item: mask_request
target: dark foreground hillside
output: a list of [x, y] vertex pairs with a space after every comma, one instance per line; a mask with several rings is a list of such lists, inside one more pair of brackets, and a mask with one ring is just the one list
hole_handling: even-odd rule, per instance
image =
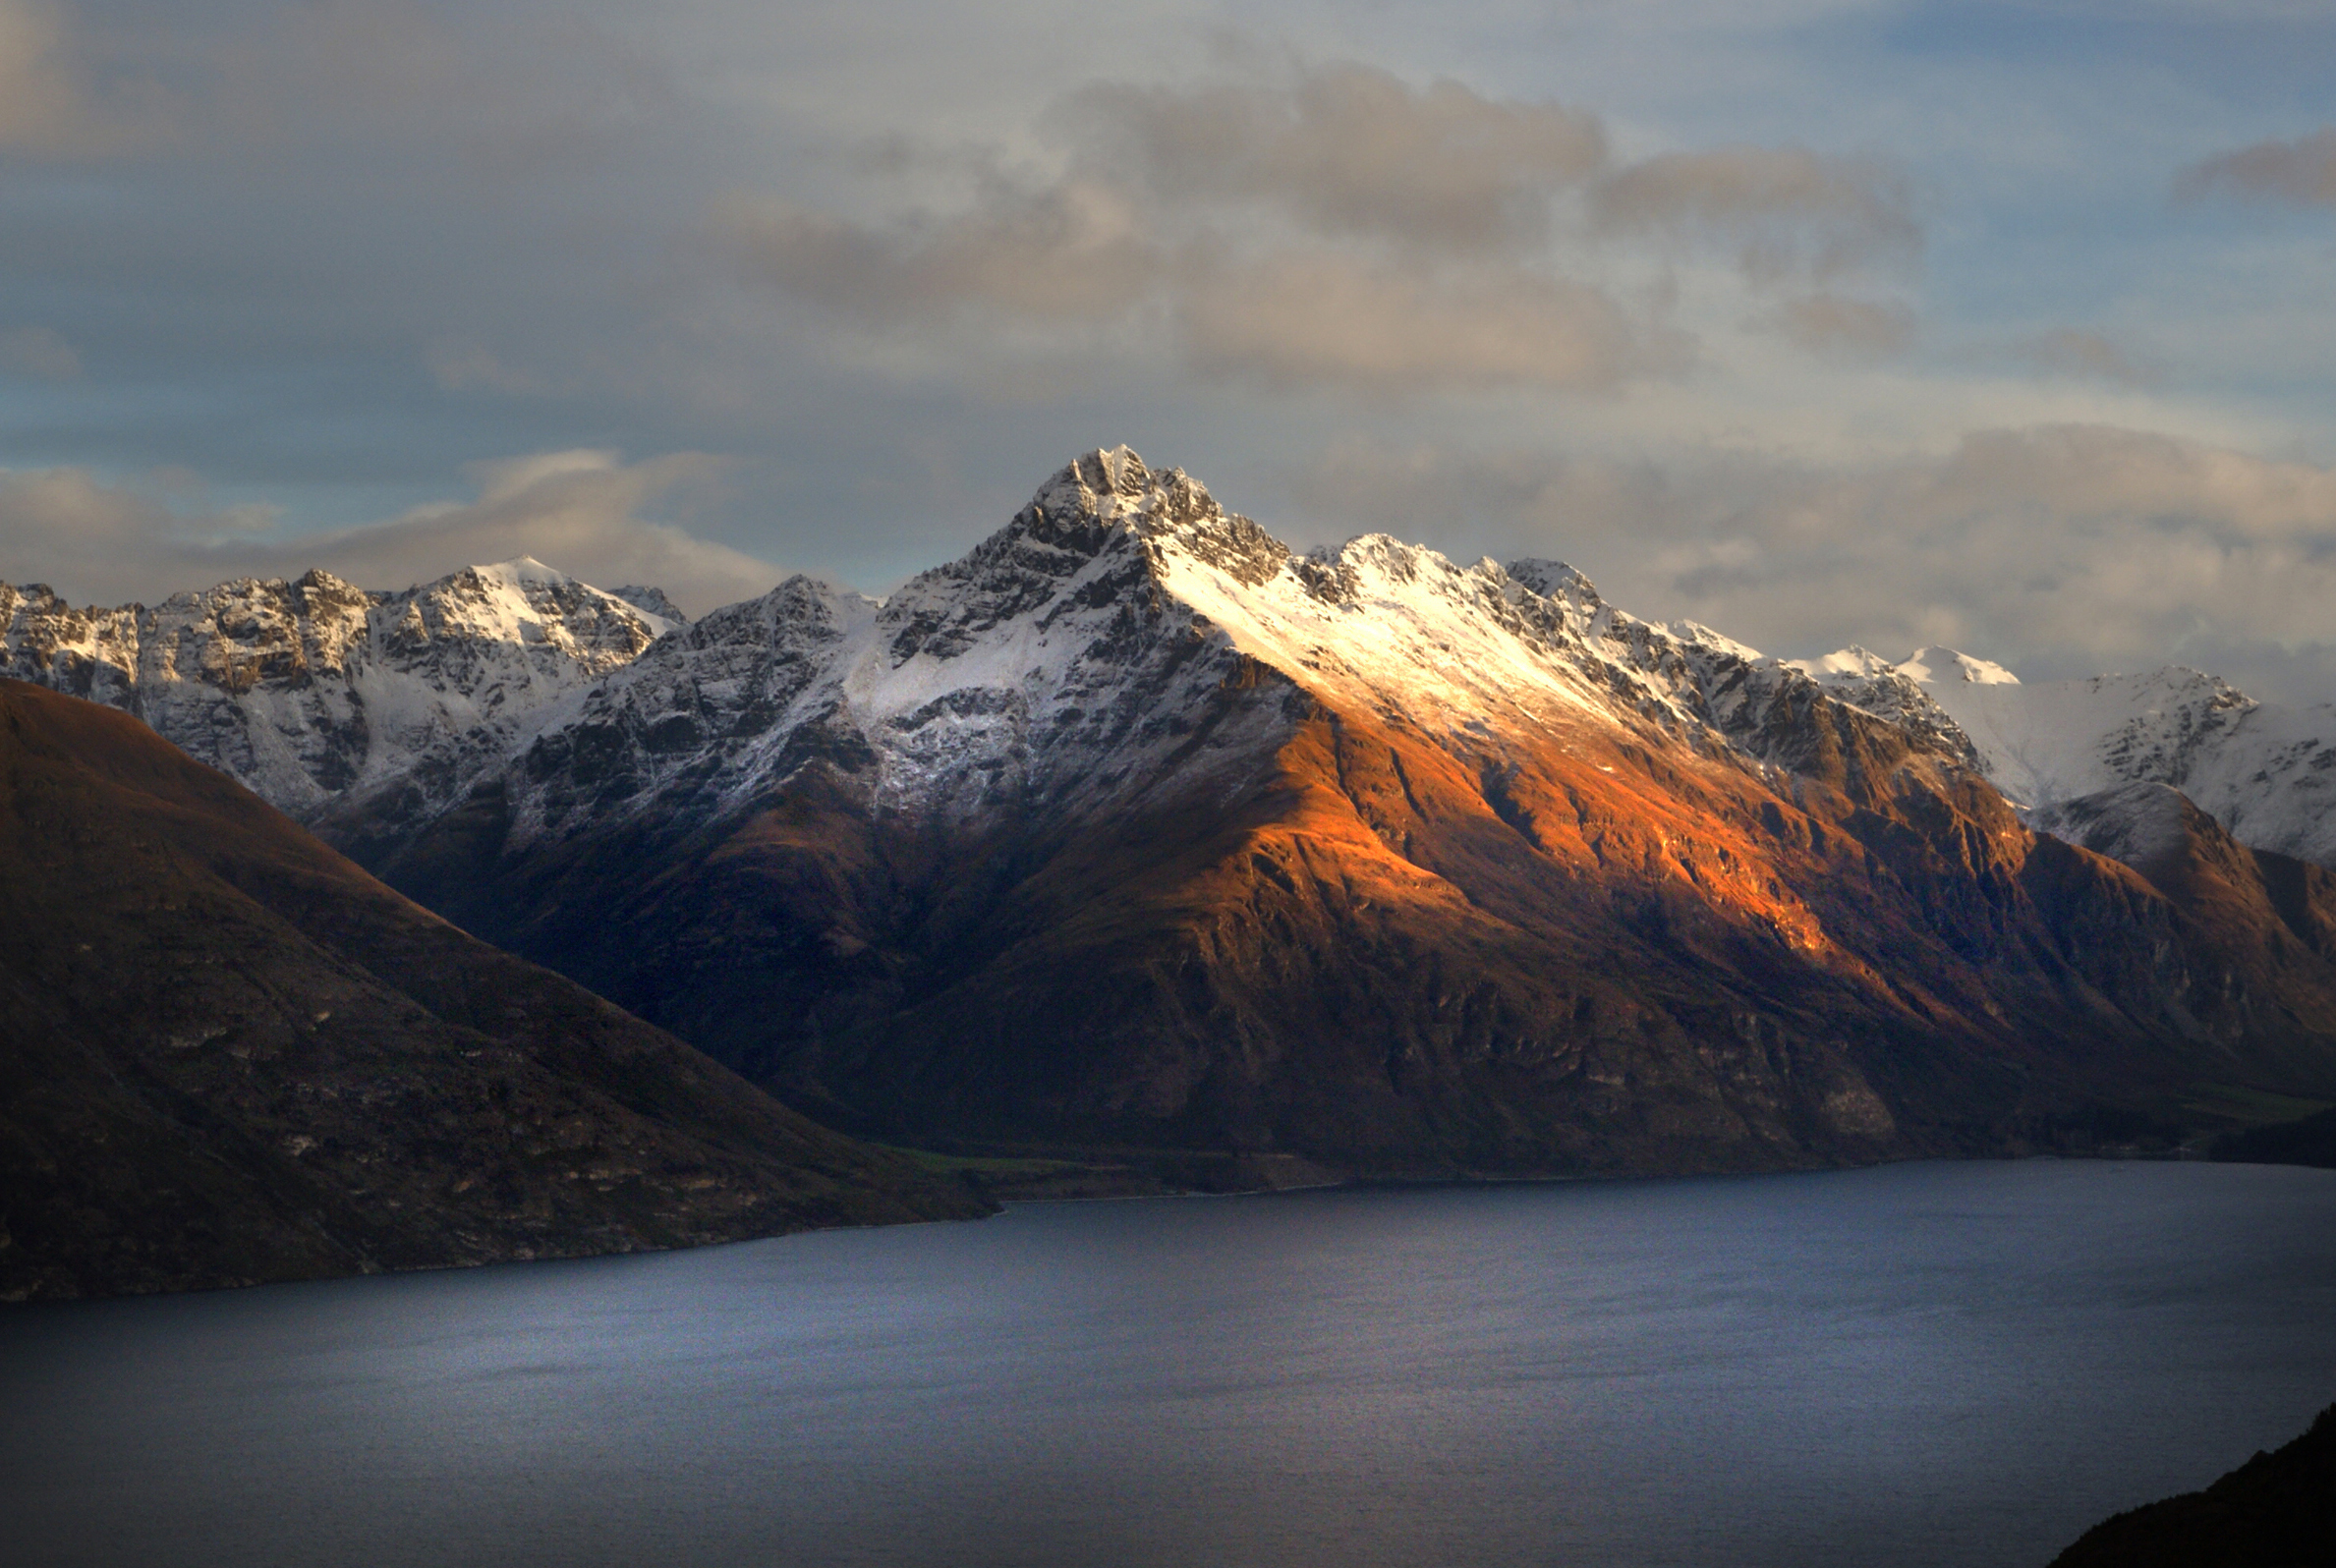
[[2120, 1514], [2092, 1529], [2052, 1562], [2051, 1568], [2323, 1568], [2336, 1559], [2336, 1406], [2329, 1407], [2305, 1434], [2272, 1453], [2260, 1453], [2202, 1491], [2183, 1494]]
[[204, 1287], [343, 1273], [695, 1245], [826, 1226], [970, 1215], [982, 1203], [798, 1116], [711, 1060], [571, 982], [480, 942], [389, 890], [226, 777], [192, 761], [129, 715], [14, 682], [0, 682], [0, 1297], [17, 1299]]

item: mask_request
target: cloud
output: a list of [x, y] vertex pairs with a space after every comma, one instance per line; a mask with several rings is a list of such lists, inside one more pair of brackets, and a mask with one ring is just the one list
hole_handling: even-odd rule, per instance
[[1178, 308], [1189, 363], [1204, 373], [1253, 377], [1272, 385], [1333, 384], [1388, 392], [1520, 385], [1571, 390], [1604, 390], [1643, 374], [1682, 365], [1690, 354], [1684, 341], [1633, 321], [1606, 293], [1583, 284], [1508, 269], [1428, 272], [1370, 265], [1337, 253], [1289, 252], [1248, 266], [1205, 270], [1191, 281]]
[[1231, 85], [1186, 89], [1098, 84], [1074, 93], [1054, 114], [1079, 146], [1082, 161], [1164, 201], [1255, 203], [1320, 235], [1387, 239], [1410, 249], [1466, 252], [1530, 250], [1547, 234], [1551, 197], [1600, 172], [1608, 154], [1598, 117], [1555, 103], [1493, 100], [1448, 79], [1416, 90], [1388, 72], [1353, 63], [1307, 70], [1286, 86]]
[[1903, 264], [1918, 257], [1923, 240], [1906, 181], [1879, 162], [1829, 156], [1798, 147], [1736, 146], [1703, 151], [1665, 153], [1618, 170], [1599, 183], [1592, 196], [1592, 214], [1608, 230], [1718, 242], [1735, 248], [1744, 273], [1762, 282], [1804, 275], [1822, 279], [1870, 263]]
[[61, 10], [38, 0], [0, 0], [0, 150], [50, 153], [77, 150], [89, 142], [97, 129]]
[[2145, 385], [2157, 379], [2153, 372], [2134, 363], [2116, 343], [2101, 334], [2083, 329], [2062, 328], [2026, 337], [2014, 344], [2014, 353], [2036, 367], [2053, 374], [2090, 378], [2130, 386]]
[[1691, 356], [1682, 336], [1631, 315], [1601, 288], [1514, 265], [1396, 262], [1322, 245], [1286, 245], [1251, 254], [1202, 239], [1176, 242], [1159, 233], [1113, 188], [1070, 180], [1033, 196], [1011, 195], [943, 222], [887, 231], [768, 203], [734, 203], [723, 216], [729, 238], [755, 273], [879, 331], [919, 329], [949, 320], [1065, 328], [1154, 327], [1160, 351], [1204, 377], [1249, 379], [1283, 388], [1334, 386], [1379, 394], [1512, 385], [1575, 391], [1612, 389], [1637, 376], [1677, 368]]
[[1878, 359], [1902, 353], [1913, 344], [1919, 323], [1912, 309], [1897, 302], [1878, 303], [1820, 292], [1790, 300], [1768, 318], [1768, 323], [1794, 343], [1824, 358]]
[[530, 555], [601, 587], [660, 587], [695, 614], [767, 590], [784, 575], [776, 566], [642, 514], [678, 491], [710, 481], [722, 465], [704, 455], [680, 454], [628, 465], [609, 452], [581, 450], [540, 454], [478, 467], [472, 475], [480, 492], [471, 501], [423, 506], [382, 522], [330, 532], [288, 534], [276, 531], [273, 514], [180, 511], [149, 490], [104, 482], [80, 470], [0, 473], [0, 580], [46, 581], [80, 602], [155, 602], [170, 593], [240, 576], [290, 577], [316, 565], [370, 588], [395, 589], [471, 565]]
[[1826, 471], [1776, 453], [1717, 452], [1663, 462], [1566, 461], [1532, 454], [1430, 447], [1393, 454], [1362, 442], [1338, 447], [1295, 482], [1301, 507], [1334, 533], [1375, 529], [1435, 541], [1452, 553], [1564, 555], [1589, 573], [1613, 601], [1643, 616], [1694, 618], [1780, 655], [1816, 654], [1853, 642], [1897, 657], [1923, 644], [1945, 643], [2048, 679], [2196, 663], [2269, 696], [2319, 702], [2336, 699], [2336, 650], [2326, 607], [2336, 601], [2336, 470], [2124, 427], [2063, 425], [1972, 431], [1944, 454]]
[[2336, 126], [2297, 140], [2260, 141], [2202, 161], [2180, 172], [2174, 185], [2178, 199], [2194, 200], [2219, 195], [2307, 205], [2336, 206]]
[[[144, 563], [129, 560], [176, 533], [182, 521], [152, 495], [104, 483], [83, 470], [59, 469], [33, 472], [0, 471], [0, 581], [48, 581], [69, 593], [98, 594], [151, 592], [141, 577]], [[140, 588], [126, 590], [115, 586], [139, 578]]]
[[79, 354], [67, 340], [50, 328], [33, 326], [0, 331], [0, 373], [56, 382], [81, 379], [85, 370]]
[[1115, 188], [1070, 180], [1032, 196], [1000, 195], [995, 205], [923, 227], [888, 233], [771, 204], [735, 204], [725, 220], [754, 269], [795, 292], [879, 328], [971, 316], [1045, 326], [1100, 325], [1149, 311], [1167, 335], [1166, 349], [1202, 376], [1254, 379], [1278, 387], [1336, 385], [1378, 393], [1518, 384], [1567, 389], [1605, 388], [1685, 357], [1678, 343], [1635, 322], [1600, 289], [1510, 266], [1431, 266], [1390, 262], [1320, 245], [1279, 247], [1250, 259], [1205, 243], [1172, 243], [1149, 228]]
[[0, 0], [0, 153], [39, 160], [107, 158], [159, 145], [170, 138], [173, 106], [157, 81], [124, 70], [76, 28], [71, 11], [57, 0]]
[[[1379, 397], [1510, 387], [1608, 395], [1691, 364], [1697, 346], [1673, 320], [1667, 259], [1628, 254], [1630, 234], [1727, 246], [1762, 284], [1789, 277], [1827, 279], [1872, 261], [1901, 261], [1920, 249], [1904, 184], [1877, 163], [1759, 146], [1667, 155], [1616, 169], [1598, 117], [1557, 102], [1494, 99], [1451, 80], [1416, 87], [1376, 67], [1334, 64], [1298, 67], [1283, 81], [1168, 86], [1094, 82], [1060, 98], [1040, 120], [1063, 150], [1052, 174], [1014, 173], [963, 150], [919, 151], [887, 140], [865, 165], [969, 185], [956, 210], [871, 220], [767, 199], [734, 197], [717, 212], [715, 232], [748, 273], [871, 334], [934, 350], [936, 324], [960, 330], [959, 350], [1011, 340], [1077, 365], [1107, 349], [1169, 360], [1205, 379], [1245, 379], [1282, 389], [1334, 388]], [[1771, 323], [1817, 352], [1869, 357], [1903, 350], [1914, 335], [1910, 310], [1818, 292], [1784, 307]]]
[[437, 387], [448, 392], [483, 390], [515, 397], [541, 396], [553, 390], [543, 377], [510, 364], [477, 343], [454, 337], [440, 337], [429, 345], [423, 360]]
[[753, 271], [790, 291], [873, 324], [923, 321], [968, 309], [1038, 321], [1106, 319], [1127, 310], [1163, 280], [1169, 266], [1168, 251], [1121, 193], [1096, 182], [1069, 179], [1034, 193], [994, 185], [972, 208], [950, 218], [884, 229], [862, 226], [779, 202], [733, 198], [718, 213], [718, 227]]

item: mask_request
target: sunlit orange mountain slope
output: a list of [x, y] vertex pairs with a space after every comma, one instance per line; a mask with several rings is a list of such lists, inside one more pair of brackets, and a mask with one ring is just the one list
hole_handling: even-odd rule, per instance
[[351, 810], [321, 825], [395, 883], [473, 929], [578, 979], [844, 1126], [924, 1140], [1288, 1150], [1339, 1170], [1386, 1173], [1747, 1169], [1927, 1153], [2166, 1143], [2191, 1129], [2199, 1093], [2336, 1095], [2336, 980], [2326, 873], [2243, 848], [2194, 812], [2140, 868], [2024, 829], [1952, 729], [1879, 716], [1703, 628], [1636, 622], [1553, 563], [1464, 566], [1378, 535], [1304, 556], [1123, 449], [1082, 458], [978, 550], [878, 603], [802, 579], [661, 639], [420, 832]]

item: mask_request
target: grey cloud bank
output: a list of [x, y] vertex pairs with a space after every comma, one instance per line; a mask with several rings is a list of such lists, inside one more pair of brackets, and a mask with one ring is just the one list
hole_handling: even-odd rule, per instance
[[[1717, 245], [1757, 284], [1838, 276], [1918, 255], [1921, 236], [1899, 180], [1868, 160], [1826, 157], [1803, 148], [1736, 147], [1615, 165], [1598, 116], [1558, 103], [1495, 100], [1446, 79], [1415, 88], [1380, 69], [1339, 64], [1298, 68], [1280, 84], [1180, 88], [1098, 83], [1061, 97], [1038, 122], [1062, 148], [1060, 172], [1040, 181], [958, 157], [975, 175], [953, 213], [910, 212], [872, 224], [750, 196], [726, 202], [718, 227], [749, 273], [878, 332], [912, 335], [944, 326], [1054, 329], [1065, 356], [1115, 347], [1210, 379], [1251, 378], [1269, 387], [1381, 395], [1502, 388], [1606, 393], [1690, 367], [1696, 340], [1674, 320], [1664, 255], [1616, 255], [1616, 237], [1655, 234], [1673, 248]], [[1784, 337], [1825, 353], [1845, 340], [1900, 346], [1911, 333], [1906, 308], [1822, 297], [1786, 308]], [[1815, 329], [1796, 324], [1815, 310], [1830, 312]]]

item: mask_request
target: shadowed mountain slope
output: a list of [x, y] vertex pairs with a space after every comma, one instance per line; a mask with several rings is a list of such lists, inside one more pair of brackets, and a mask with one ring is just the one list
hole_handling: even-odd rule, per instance
[[980, 1205], [800, 1117], [682, 1043], [554, 975], [486, 946], [390, 891], [229, 779], [193, 761], [126, 714], [11, 681], [0, 682], [0, 1294], [18, 1298], [177, 1288], [734, 1240], [813, 1226], [964, 1215]]
[[2302, 1095], [2336, 1089], [2336, 969], [2251, 857], [2201, 815], [2179, 824], [2214, 875], [2165, 880], [2028, 829], [1973, 766], [1960, 732], [1883, 718], [1704, 628], [1642, 623], [1606, 605], [1580, 575], [1546, 561], [1467, 567], [1380, 535], [1299, 556], [1178, 473], [1155, 474], [1123, 448], [1083, 457], [981, 547], [878, 604], [800, 578], [658, 641], [424, 830], [343, 812], [324, 829], [424, 902], [607, 993], [844, 1127], [940, 1140], [1289, 1150], [1345, 1170], [1401, 1173], [1731, 1169], [2172, 1138], [2195, 1086], [2223, 1082]]

